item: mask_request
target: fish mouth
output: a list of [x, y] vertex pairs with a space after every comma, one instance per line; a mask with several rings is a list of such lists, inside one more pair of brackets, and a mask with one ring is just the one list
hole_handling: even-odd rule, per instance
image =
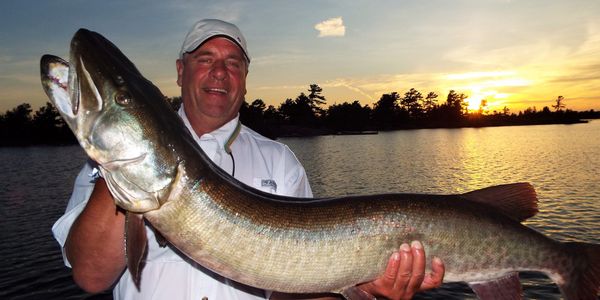
[[[84, 29], [79, 29], [75, 34], [70, 44], [70, 50], [69, 61], [53, 55], [44, 55], [41, 60], [41, 77], [44, 90], [77, 137], [81, 142], [95, 125], [96, 120], [100, 118], [105, 107], [109, 107], [114, 102], [113, 92], [120, 89], [129, 88], [129, 86], [125, 86], [123, 78], [133, 78], [133, 80], [140, 80], [144, 79], [130, 60], [122, 54], [116, 46], [97, 33]], [[226, 92], [225, 90], [215, 87], [214, 92]]]
[[73, 84], [73, 70], [68, 62], [59, 57], [51, 55], [44, 55], [41, 59], [41, 73], [42, 85], [45, 92], [64, 118], [68, 125], [72, 127], [74, 124], [79, 104], [79, 99], [71, 96], [69, 89]]
[[[86, 112], [98, 112], [102, 111], [103, 104], [104, 100], [86, 65], [82, 56], [72, 57], [72, 61], [76, 62], [76, 66], [74, 72], [69, 72], [69, 82], [71, 94], [74, 103], [84, 106]], [[85, 94], [85, 98], [81, 96]], [[92, 70], [92, 72], [98, 72], [93, 70]]]
[[87, 68], [82, 57], [75, 54], [73, 50], [69, 62], [59, 57], [51, 55], [44, 55], [41, 59], [41, 77], [44, 90], [67, 124], [73, 131], [80, 141], [82, 137], [87, 135], [88, 127], [92, 126], [94, 120], [101, 111], [104, 102], [97, 86], [92, 78], [90, 72]]

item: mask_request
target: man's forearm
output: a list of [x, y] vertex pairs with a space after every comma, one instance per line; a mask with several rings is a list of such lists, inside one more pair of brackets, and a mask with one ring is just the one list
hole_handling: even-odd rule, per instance
[[99, 179], [91, 195], [86, 207], [71, 227], [65, 246], [66, 255], [73, 268], [73, 277], [76, 283], [83, 289], [89, 292], [94, 293], [108, 289], [119, 277], [125, 268], [124, 237], [124, 229], [125, 217], [124, 213], [118, 210], [103, 179]]

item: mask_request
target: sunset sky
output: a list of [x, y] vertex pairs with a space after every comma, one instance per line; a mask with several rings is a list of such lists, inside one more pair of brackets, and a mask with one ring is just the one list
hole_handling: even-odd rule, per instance
[[35, 110], [48, 101], [40, 85], [39, 58], [47, 53], [67, 58], [70, 39], [78, 28], [83, 27], [99, 32], [113, 42], [137, 65], [141, 72], [168, 96], [179, 96], [179, 89], [176, 84], [175, 60], [186, 32], [195, 21], [202, 18], [219, 18], [237, 24], [247, 38], [251, 59], [246, 99], [250, 102], [258, 98], [276, 107], [287, 98], [294, 98], [314, 83], [320, 84], [328, 104], [357, 101], [372, 105], [383, 93], [397, 92], [402, 95], [412, 87], [424, 94], [433, 91], [440, 95], [439, 101], [444, 102], [450, 89], [467, 94], [472, 108], [476, 108], [482, 99], [487, 99], [490, 110], [502, 110], [506, 105], [513, 113], [531, 107], [551, 106], [559, 95], [564, 96], [567, 108], [577, 110], [600, 109], [600, 0], [414, 0], [380, 1], [373, 0], [331, 1], [198, 1], [190, 0], [112, 1], [58, 0], [54, 1], [10, 0], [0, 2], [0, 113], [26, 102]]

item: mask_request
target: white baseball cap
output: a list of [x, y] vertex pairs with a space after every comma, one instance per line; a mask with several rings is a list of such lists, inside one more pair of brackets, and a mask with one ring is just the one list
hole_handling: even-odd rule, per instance
[[250, 57], [247, 50], [246, 41], [239, 28], [235, 25], [221, 20], [213, 19], [204, 19], [195, 23], [186, 36], [179, 54], [179, 58], [182, 59], [184, 54], [187, 53], [192, 52], [209, 39], [216, 36], [223, 36], [228, 38], [237, 44], [242, 50], [249, 64], [250, 60]]

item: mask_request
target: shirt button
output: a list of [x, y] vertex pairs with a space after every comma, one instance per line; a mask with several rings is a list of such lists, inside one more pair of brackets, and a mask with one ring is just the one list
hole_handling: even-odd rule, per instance
[[202, 300], [208, 300], [208, 297], [204, 296], [206, 297], [202, 297]]

